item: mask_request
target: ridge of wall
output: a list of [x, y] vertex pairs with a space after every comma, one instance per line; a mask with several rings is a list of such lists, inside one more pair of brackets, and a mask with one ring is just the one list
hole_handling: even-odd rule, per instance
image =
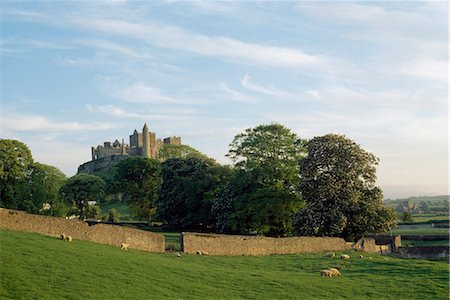
[[354, 243], [347, 243], [344, 239], [335, 237], [297, 237], [275, 238], [256, 236], [229, 235], [217, 234], [189, 233], [187, 232], [182, 234], [182, 244], [183, 252], [190, 254], [194, 254], [199, 252], [211, 255], [231, 256], [246, 255], [259, 255], [282, 254], [305, 253], [310, 253], [326, 251], [344, 251], [353, 249]]
[[165, 240], [164, 236], [154, 233], [142, 230], [127, 227], [111, 225], [101, 224], [90, 226], [85, 222], [80, 220], [70, 220], [62, 218], [47, 216], [27, 214], [26, 212], [0, 208], [0, 228], [9, 230], [39, 233], [44, 235], [58, 237], [62, 234], [69, 235], [74, 239], [91, 241], [97, 243], [112, 245], [120, 247], [122, 243], [128, 243], [130, 249], [134, 249], [159, 253], [165, 252]]

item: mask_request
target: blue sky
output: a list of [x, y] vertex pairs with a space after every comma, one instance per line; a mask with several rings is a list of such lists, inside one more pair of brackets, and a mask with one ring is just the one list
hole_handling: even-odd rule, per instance
[[133, 1], [85, 1], [77, 2], [55, 1], [1, 1], [1, 137], [18, 139], [28, 145], [37, 161], [56, 166], [69, 176], [74, 175], [78, 166], [90, 159], [90, 147], [109, 141], [128, 137], [136, 127], [140, 132], [145, 121], [158, 137], [181, 136], [183, 143], [190, 145], [224, 163], [229, 163], [224, 156], [234, 135], [250, 127], [275, 122], [283, 123], [304, 139], [331, 133], [344, 134], [380, 158], [378, 181], [388, 198], [416, 195], [435, 195], [448, 193], [448, 10], [446, 1], [409, 2], [367, 1], [354, 2], [294, 1], [277, 2]]

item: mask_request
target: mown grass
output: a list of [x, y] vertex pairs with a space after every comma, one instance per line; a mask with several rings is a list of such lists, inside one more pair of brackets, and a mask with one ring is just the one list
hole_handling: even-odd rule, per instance
[[402, 246], [414, 246], [418, 247], [431, 246], [450, 246], [450, 241], [448, 240], [443, 240], [429, 241], [409, 240], [402, 240]]
[[449, 228], [442, 228], [422, 227], [418, 227], [410, 226], [413, 228], [395, 228], [392, 230], [392, 234], [409, 235], [448, 235], [449, 233]]
[[[181, 258], [176, 258], [174, 254], [155, 254], [132, 250], [122, 251], [117, 247], [96, 244], [84, 241], [63, 242], [55, 238], [28, 233], [23, 233], [0, 230], [0, 273], [1, 279], [0, 298], [41, 299], [185, 299], [336, 299], [448, 299], [449, 278], [447, 261], [408, 260], [367, 254], [363, 259], [356, 258], [356, 253], [349, 253], [353, 257], [345, 263], [337, 258], [323, 258], [321, 254], [276, 255], [261, 257], [220, 257], [185, 255]], [[340, 265], [343, 276], [335, 278], [325, 278], [318, 276], [321, 269]]]
[[115, 203], [102, 204], [100, 205], [101, 211], [101, 215], [100, 213], [101, 218], [107, 215], [108, 215], [110, 209], [115, 208], [119, 216], [119, 220], [122, 221], [126, 221], [133, 220], [131, 217], [131, 209], [126, 203], [120, 202], [113, 202]]
[[416, 223], [420, 223], [434, 221], [449, 221], [449, 215], [435, 214], [413, 214], [413, 222]]

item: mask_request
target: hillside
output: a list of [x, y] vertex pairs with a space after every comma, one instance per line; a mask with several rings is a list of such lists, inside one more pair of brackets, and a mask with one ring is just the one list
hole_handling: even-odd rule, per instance
[[[276, 255], [261, 257], [215, 257], [191, 255], [185, 255], [181, 258], [176, 258], [174, 254], [154, 254], [137, 251], [122, 251], [117, 247], [96, 244], [82, 241], [64, 242], [57, 239], [36, 234], [15, 232], [0, 230], [0, 248], [1, 276], [0, 298], [88, 299], [164, 299], [168, 298], [201, 299], [210, 298], [286, 299], [448, 299], [448, 261], [407, 260], [366, 254], [363, 259], [357, 259], [355, 253], [348, 253], [353, 256], [347, 263], [335, 258], [323, 258], [321, 254]], [[342, 277], [326, 278], [319, 276], [320, 269], [341, 265]]]
[[450, 201], [449, 199], [450, 195], [442, 195], [440, 196], [417, 196], [405, 198], [395, 199], [386, 199], [383, 201], [387, 204], [391, 204], [393, 203], [397, 204], [402, 202], [405, 201], [411, 200], [414, 204], [418, 204], [423, 201], [433, 204], [440, 202], [446, 201], [448, 202]]

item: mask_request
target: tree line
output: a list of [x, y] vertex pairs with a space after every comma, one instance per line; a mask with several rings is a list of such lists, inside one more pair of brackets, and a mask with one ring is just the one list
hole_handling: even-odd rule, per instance
[[[269, 124], [250, 128], [236, 136], [230, 144], [228, 155], [234, 165], [226, 167], [185, 145], [181, 148], [171, 145], [171, 149], [164, 149], [164, 161], [141, 157], [131, 157], [121, 161], [101, 177], [90, 174], [78, 174], [63, 182], [52, 200], [56, 207], [65, 205], [82, 218], [95, 216], [96, 208], [87, 201], [101, 202], [121, 194], [137, 218], [148, 221], [158, 220], [180, 230], [241, 234], [260, 234], [274, 237], [297, 235], [320, 236], [340, 236], [352, 241], [368, 233], [388, 232], [394, 225], [396, 220], [395, 211], [384, 206], [382, 191], [375, 185], [377, 158], [343, 135], [330, 134], [306, 140], [299, 137], [289, 129], [279, 124]], [[17, 200], [15, 194], [4, 188], [2, 182], [0, 206], [30, 210], [21, 201], [32, 199], [30, 192]], [[5, 163], [0, 166], [0, 179], [15, 182], [11, 177], [3, 176]], [[26, 171], [21, 174], [24, 179], [33, 177], [33, 172]], [[36, 212], [41, 197], [33, 202], [38, 203], [32, 212]], [[16, 141], [2, 140], [7, 142], [21, 143]]]

